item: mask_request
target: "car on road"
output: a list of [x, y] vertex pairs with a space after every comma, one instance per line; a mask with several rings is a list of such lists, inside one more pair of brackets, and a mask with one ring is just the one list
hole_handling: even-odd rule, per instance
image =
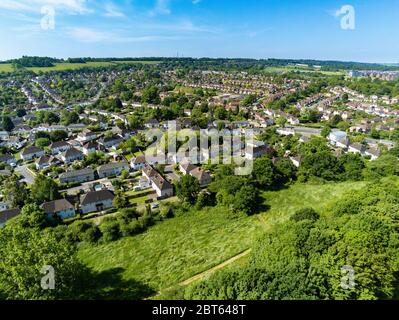
[[160, 205], [159, 202], [155, 202], [157, 203], [153, 203], [151, 206], [151, 209], [155, 209], [159, 208]]

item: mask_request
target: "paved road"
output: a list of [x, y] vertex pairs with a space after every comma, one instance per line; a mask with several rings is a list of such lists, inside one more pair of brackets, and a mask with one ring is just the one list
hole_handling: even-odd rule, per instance
[[17, 172], [23, 176], [23, 181], [27, 183], [28, 184], [33, 184], [35, 180], [35, 177], [28, 168], [27, 165], [22, 165], [15, 168], [16, 173]]

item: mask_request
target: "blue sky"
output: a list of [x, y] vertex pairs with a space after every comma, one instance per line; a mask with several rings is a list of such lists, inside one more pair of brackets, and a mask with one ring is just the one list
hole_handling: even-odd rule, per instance
[[[82, 56], [107, 57], [175, 56], [208, 57], [287, 58], [305, 58], [376, 62], [399, 62], [399, 43], [396, 38], [399, 31], [399, 0], [357, 0], [351, 1], [317, 0], [0, 0], [0, 60], [29, 55], [64, 57], [78, 57]], [[341, 18], [336, 12], [345, 5], [351, 5], [355, 10], [355, 30], [345, 30], [341, 28]], [[42, 28], [41, 23], [52, 20], [46, 19], [48, 12], [55, 12], [54, 28]]]

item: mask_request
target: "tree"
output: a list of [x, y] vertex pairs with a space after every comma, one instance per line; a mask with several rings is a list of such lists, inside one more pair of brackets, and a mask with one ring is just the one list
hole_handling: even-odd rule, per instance
[[269, 188], [273, 186], [275, 179], [275, 171], [273, 163], [271, 159], [266, 156], [262, 156], [264, 157], [259, 158], [254, 161], [253, 171], [252, 174], [253, 178], [260, 187], [265, 188]]
[[113, 201], [113, 206], [118, 209], [120, 209], [128, 207], [129, 203], [128, 199], [126, 197], [123, 193], [119, 192], [115, 195], [115, 197]]
[[76, 123], [79, 121], [79, 115], [77, 112], [73, 111], [71, 111], [63, 110], [61, 113], [61, 120], [60, 118], [61, 123], [62, 123], [67, 126], [71, 124]]
[[233, 208], [238, 211], [240, 211], [248, 215], [249, 215], [253, 214], [257, 209], [260, 201], [259, 190], [251, 185], [246, 185], [248, 186], [244, 186], [235, 194]]
[[34, 200], [39, 204], [40, 204], [46, 201], [51, 201], [55, 200], [60, 197], [59, 196], [59, 186], [54, 180], [47, 177], [41, 174], [39, 174], [36, 178], [34, 183], [31, 187], [31, 195]]
[[19, 216], [18, 215], [17, 221], [19, 225], [25, 228], [35, 228], [42, 229], [46, 227], [47, 225], [45, 214], [42, 208], [41, 208], [36, 204], [26, 204], [22, 209]]
[[10, 203], [13, 208], [21, 207], [24, 205], [28, 198], [28, 193], [26, 189], [26, 185], [24, 183], [20, 183], [15, 175], [12, 175], [3, 182], [3, 195], [6, 201]]
[[15, 127], [10, 117], [6, 116], [3, 116], [2, 119], [2, 126], [3, 130], [8, 131], [6, 132], [11, 132], [14, 128]]
[[332, 131], [330, 126], [326, 125], [327, 126], [324, 126], [321, 132], [321, 136], [325, 138], [332, 132], [330, 131]]
[[306, 208], [296, 211], [295, 213], [291, 218], [291, 220], [297, 222], [305, 220], [309, 220], [314, 221], [318, 220], [320, 217], [320, 215], [312, 208]]
[[321, 178], [327, 180], [337, 180], [341, 172], [339, 167], [337, 158], [329, 151], [322, 151], [306, 155], [303, 159], [300, 166], [298, 174], [303, 182], [313, 177]]
[[199, 194], [200, 190], [200, 186], [198, 180], [190, 175], [184, 175], [176, 185], [176, 193], [178, 197], [181, 201], [193, 204], [196, 202], [198, 194]]
[[35, 141], [35, 145], [39, 148], [43, 149], [43, 148], [48, 146], [52, 143], [51, 142], [48, 138], [40, 138]]
[[145, 88], [142, 93], [142, 99], [141, 97], [142, 103], [155, 104], [160, 104], [161, 100], [159, 94], [158, 88], [154, 86], [149, 86]]
[[[75, 247], [69, 244], [63, 239], [59, 240], [51, 230], [42, 230], [27, 228], [17, 225], [5, 228], [0, 231], [0, 240], [1, 244], [0, 249], [0, 296], [4, 299], [29, 300], [70, 299], [77, 299], [82, 291], [84, 287], [80, 287], [80, 279], [85, 270], [77, 258]], [[53, 290], [43, 290], [41, 284], [46, 275], [50, 275], [49, 270], [55, 270], [55, 285]], [[49, 284], [48, 280], [43, 283]]]
[[67, 139], [68, 137], [68, 133], [66, 131], [62, 130], [55, 130], [50, 133], [50, 137], [51, 141], [55, 142], [59, 141], [63, 141]]
[[121, 235], [120, 231], [120, 227], [116, 219], [108, 218], [103, 220], [99, 227], [101, 232], [102, 232], [102, 238], [104, 242], [109, 242], [117, 240]]
[[27, 114], [25, 109], [21, 108], [19, 108], [18, 110], [17, 108], [16, 115], [21, 118], [22, 117], [23, 117]]

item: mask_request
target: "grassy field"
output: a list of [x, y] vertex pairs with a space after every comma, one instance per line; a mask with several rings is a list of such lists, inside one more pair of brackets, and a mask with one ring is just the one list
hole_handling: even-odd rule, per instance
[[12, 72], [14, 70], [11, 64], [0, 64], [0, 72]]
[[103, 245], [82, 245], [79, 251], [79, 256], [83, 262], [98, 272], [110, 272], [110, 270], [119, 270], [124, 281], [133, 281], [149, 287], [154, 293], [167, 289], [177, 287], [179, 283], [211, 268], [241, 253], [252, 246], [257, 236], [277, 223], [286, 219], [298, 209], [311, 206], [322, 213], [332, 202], [337, 200], [347, 191], [358, 189], [364, 186], [364, 182], [354, 183], [327, 184], [323, 185], [297, 184], [287, 189], [275, 192], [265, 192], [264, 196], [269, 209], [265, 208], [265, 212], [251, 217], [242, 216], [234, 217], [222, 208], [208, 208], [198, 212], [194, 211], [162, 222], [149, 229], [146, 233]]
[[266, 67], [264, 70], [271, 73], [285, 73], [293, 71], [306, 72], [316, 72], [321, 73], [325, 75], [343, 75], [346, 73], [342, 71], [323, 71], [313, 67], [290, 66], [285, 66], [283, 67]]
[[[36, 73], [43, 72], [57, 71], [74, 70], [81, 69], [87, 67], [93, 68], [100, 67], [105, 67], [118, 64], [156, 64], [160, 61], [116, 61], [114, 62], [98, 62], [76, 63], [59, 63], [52, 67], [37, 67], [27, 68], [27, 69]], [[0, 64], [0, 72], [12, 72], [13, 69], [11, 64]]]

